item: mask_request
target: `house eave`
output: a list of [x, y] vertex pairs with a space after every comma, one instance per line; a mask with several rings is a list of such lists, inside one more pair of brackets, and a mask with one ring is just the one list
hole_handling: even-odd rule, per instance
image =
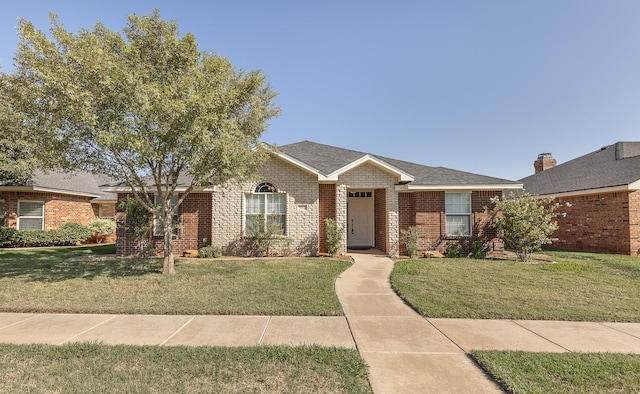
[[101, 195], [93, 193], [89, 193], [77, 191], [72, 191], [60, 189], [43, 187], [35, 186], [1, 186], [0, 191], [17, 192], [29, 192], [50, 193], [79, 196], [85, 197], [96, 198], [101, 197]]
[[522, 184], [477, 184], [455, 185], [425, 185], [405, 184], [403, 185], [396, 185], [395, 189], [399, 192], [436, 191], [493, 191], [497, 190], [506, 191], [522, 190], [523, 186]]
[[[109, 186], [105, 187], [100, 187], [100, 190], [104, 192], [117, 193], [132, 193], [132, 189], [127, 186]], [[192, 190], [192, 193], [196, 192], [213, 192], [215, 188], [211, 187], [205, 188], [196, 188]], [[182, 193], [187, 191], [188, 187], [178, 186], [175, 190], [176, 193]], [[146, 190], [149, 192], [153, 192], [156, 190]], [[141, 191], [138, 187], [137, 191]]]
[[583, 195], [602, 194], [607, 193], [635, 191], [640, 190], [640, 180], [634, 182], [629, 184], [605, 187], [599, 188], [578, 190], [572, 191], [534, 195], [534, 197], [541, 198], [547, 198], [570, 197]]

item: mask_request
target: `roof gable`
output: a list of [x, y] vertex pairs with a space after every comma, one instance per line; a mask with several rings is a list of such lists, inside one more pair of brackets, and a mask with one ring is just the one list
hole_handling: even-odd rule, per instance
[[640, 142], [618, 142], [614, 144], [604, 147], [599, 150], [579, 157], [546, 170], [522, 179], [526, 191], [531, 194], [542, 195], [576, 192], [616, 187], [630, 188], [637, 187], [633, 184], [640, 180]]

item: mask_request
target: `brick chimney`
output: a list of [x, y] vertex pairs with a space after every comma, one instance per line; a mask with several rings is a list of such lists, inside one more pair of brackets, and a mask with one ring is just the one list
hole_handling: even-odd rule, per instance
[[538, 155], [537, 159], [534, 163], [535, 172], [536, 174], [554, 167], [557, 163], [556, 159], [553, 158], [551, 153], [542, 153]]

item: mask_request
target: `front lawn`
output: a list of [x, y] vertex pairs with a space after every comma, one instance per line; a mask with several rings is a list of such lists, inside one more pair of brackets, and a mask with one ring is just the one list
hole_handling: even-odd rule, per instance
[[113, 253], [113, 245], [70, 248], [58, 248], [0, 251], [0, 312], [116, 313], [133, 314], [228, 314], [251, 315], [316, 315], [321, 316], [344, 315], [334, 290], [334, 279], [351, 264], [346, 261], [316, 258], [227, 261], [223, 260], [179, 259], [176, 264], [176, 275], [166, 277], [160, 273], [161, 260], [150, 258], [68, 261], [70, 257], [86, 256]]
[[398, 261], [391, 276], [391, 284], [397, 293], [423, 315], [429, 317], [460, 318], [557, 320], [640, 322], [640, 257], [603, 254], [555, 251], [547, 253], [558, 263], [530, 264], [501, 260], [448, 259], [427, 259]]
[[87, 343], [80, 343], [60, 346], [42, 345], [18, 345], [0, 344], [0, 391], [13, 393], [26, 392], [94, 393], [114, 392], [123, 393], [221, 393], [240, 392], [285, 393], [319, 392], [328, 393], [371, 393], [365, 364], [356, 350], [310, 346], [301, 347], [267, 346], [234, 348], [204, 347], [110, 346]]
[[640, 355], [634, 354], [588, 353], [538, 353], [507, 351], [471, 351], [472, 356], [508, 393], [640, 393]]

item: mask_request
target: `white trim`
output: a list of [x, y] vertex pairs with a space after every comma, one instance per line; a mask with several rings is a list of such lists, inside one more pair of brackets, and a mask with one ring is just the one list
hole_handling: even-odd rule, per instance
[[627, 185], [613, 186], [609, 187], [590, 189], [557, 193], [544, 194], [538, 195], [534, 195], [534, 197], [539, 198], [548, 198], [567, 197], [596, 194], [603, 193], [609, 193], [625, 191], [633, 191], [640, 190], [640, 180]]
[[[100, 187], [100, 190], [106, 192], [110, 192], [133, 193], [132, 189], [128, 186], [110, 186], [106, 187]], [[214, 187], [207, 187], [205, 188], [194, 188], [191, 193], [214, 192]], [[176, 187], [173, 193], [182, 193], [186, 191], [189, 187], [181, 187]], [[143, 192], [139, 189], [135, 189], [139, 192]], [[153, 186], [152, 184], [147, 186]]]
[[[473, 208], [472, 191], [456, 191], [454, 192], [445, 192], [445, 211], [444, 209], [445, 217], [445, 237], [469, 237], [473, 236], [473, 227], [472, 218]], [[469, 209], [468, 213], [448, 213], [446, 208], [447, 202], [446, 196], [454, 194], [459, 194], [468, 195], [469, 203], [468, 205]], [[467, 235], [449, 234], [447, 227], [447, 216], [466, 216], [468, 219], [469, 230], [469, 234]]]
[[[41, 227], [40, 230], [44, 230], [45, 226], [45, 203], [44, 201], [36, 200], [19, 200], [17, 201], [16, 218], [17, 216], [16, 225], [16, 229], [20, 231], [20, 221], [22, 217], [27, 218], [40, 218], [42, 219], [41, 223]], [[38, 203], [42, 204], [42, 216], [21, 216], [20, 213], [20, 204], [23, 202], [27, 202]]]
[[0, 186], [0, 191], [25, 192], [40, 192], [61, 194], [66, 195], [70, 195], [83, 196], [95, 198], [102, 197], [98, 194], [75, 191], [71, 191], [52, 188], [41, 187], [37, 186]]
[[503, 191], [512, 190], [521, 190], [524, 186], [521, 184], [490, 184], [476, 185], [472, 184], [466, 185], [417, 185], [406, 184], [402, 185], [395, 185], [395, 191], [452, 191], [459, 192], [482, 191], [494, 191], [499, 190]]

